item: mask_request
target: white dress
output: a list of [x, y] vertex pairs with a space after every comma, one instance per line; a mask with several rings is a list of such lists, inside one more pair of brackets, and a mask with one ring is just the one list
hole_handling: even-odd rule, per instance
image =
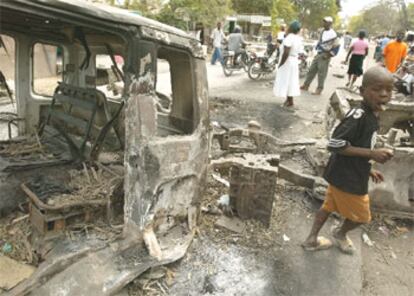
[[280, 57], [284, 56], [283, 55], [283, 50], [284, 46], [290, 47], [290, 52], [288, 58], [282, 67], [278, 68], [275, 80], [273, 91], [275, 96], [280, 97], [285, 97], [289, 96], [294, 97], [300, 95], [299, 70], [299, 63], [298, 56], [302, 49], [302, 40], [300, 36], [296, 34], [290, 33], [285, 38], [282, 44], [282, 49]]

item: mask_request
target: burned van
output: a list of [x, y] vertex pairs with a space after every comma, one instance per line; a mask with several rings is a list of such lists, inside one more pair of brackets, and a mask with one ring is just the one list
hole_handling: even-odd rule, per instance
[[[197, 41], [178, 29], [145, 18], [124, 10], [77, 0], [15, 0], [0, 2], [0, 51], [8, 51], [0, 63], [0, 67], [6, 64], [8, 59], [13, 62], [11, 67], [1, 69], [15, 110], [5, 117], [10, 131], [0, 143], [0, 214], [4, 216], [17, 209], [28, 211], [29, 221], [33, 229], [31, 242], [41, 250], [43, 243], [54, 237], [60, 237], [58, 246], [48, 250], [37, 270], [30, 278], [12, 290], [10, 294], [58, 295], [58, 289], [65, 289], [65, 295], [110, 295], [149, 267], [170, 262], [183, 256], [191, 238], [197, 214], [199, 193], [203, 187], [208, 161], [208, 95], [205, 64], [201, 47]], [[123, 231], [116, 245], [110, 248], [101, 242], [97, 246], [85, 239], [76, 242], [77, 247], [73, 247], [74, 241], [65, 242], [64, 233], [73, 225], [88, 223], [101, 218], [110, 225], [115, 225]], [[10, 50], [3, 40], [13, 40], [14, 47]], [[142, 240], [146, 244], [149, 257], [140, 248]], [[115, 213], [122, 213], [122, 219], [114, 220]], [[100, 273], [92, 272], [94, 266], [100, 269]]]

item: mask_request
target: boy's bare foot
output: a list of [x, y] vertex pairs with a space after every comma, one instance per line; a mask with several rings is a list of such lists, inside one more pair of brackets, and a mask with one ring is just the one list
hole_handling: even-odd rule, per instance
[[307, 251], [316, 251], [329, 249], [333, 245], [332, 241], [322, 236], [318, 236], [317, 238], [308, 238], [302, 245], [303, 249]]
[[308, 88], [310, 87], [303, 85], [299, 88], [304, 91], [308, 91]]

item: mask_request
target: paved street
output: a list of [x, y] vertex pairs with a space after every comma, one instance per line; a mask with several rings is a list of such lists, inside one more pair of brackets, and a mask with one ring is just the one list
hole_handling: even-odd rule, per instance
[[[341, 74], [346, 76], [347, 66], [341, 63], [345, 60], [346, 52], [342, 49], [338, 56], [334, 57], [331, 62], [331, 65], [323, 94], [318, 97], [310, 94], [316, 88], [317, 76], [310, 88], [310, 92], [302, 92], [301, 96], [295, 99], [295, 107], [294, 112], [281, 107], [285, 98], [277, 98], [273, 95], [272, 91], [274, 75], [259, 81], [254, 81], [250, 80], [244, 71], [235, 72], [231, 77], [224, 77], [221, 66], [217, 65], [213, 66], [207, 63], [210, 99], [223, 98], [243, 101], [251, 103], [255, 102], [259, 104], [265, 104], [274, 111], [274, 117], [285, 117], [288, 113], [290, 118], [294, 119], [288, 127], [288, 132], [278, 133], [282, 138], [291, 139], [304, 136], [303, 132], [306, 131], [306, 137], [321, 137], [320, 130], [313, 125], [321, 123], [330, 96], [337, 87], [345, 86], [346, 82], [346, 78], [338, 78], [332, 74]], [[276, 120], [272, 126], [258, 118], [254, 118], [266, 127], [275, 129], [279, 129], [278, 122], [281, 126], [285, 126], [285, 122]], [[365, 67], [374, 65], [375, 61], [371, 58], [373, 51], [371, 47], [370, 57], [365, 63]]]
[[[266, 231], [261, 225], [259, 229], [271, 237], [269, 244], [261, 243], [262, 236], [258, 235], [257, 243], [252, 247], [248, 247], [227, 237], [228, 232], [219, 229], [211, 230], [207, 219], [201, 226], [201, 234], [194, 242], [190, 252], [183, 261], [176, 266], [177, 274], [176, 283], [170, 292], [174, 295], [184, 295], [182, 291], [189, 291], [187, 295], [304, 295], [308, 296], [325, 295], [347, 296], [352, 295], [384, 295], [380, 291], [389, 291], [391, 295], [409, 295], [414, 287], [408, 276], [413, 259], [410, 252], [401, 247], [407, 243], [414, 244], [414, 236], [410, 234], [395, 238], [385, 237], [380, 234], [374, 234], [377, 240], [376, 251], [368, 247], [361, 240], [361, 228], [352, 232], [351, 237], [356, 247], [356, 253], [352, 256], [343, 255], [336, 249], [314, 253], [304, 252], [300, 246], [311, 226], [314, 211], [319, 207], [318, 203], [308, 201], [309, 197], [302, 191], [289, 191], [289, 185], [280, 180], [281, 190], [274, 209], [277, 221]], [[347, 66], [341, 63], [345, 57], [343, 50], [332, 62], [326, 88], [321, 96], [315, 96], [305, 91], [300, 97], [295, 99], [296, 106], [293, 111], [280, 106], [283, 102], [283, 98], [275, 98], [272, 93], [272, 85], [273, 77], [256, 82], [250, 80], [244, 72], [235, 73], [230, 77], [224, 77], [220, 65], [212, 66], [207, 62], [209, 82], [211, 119], [229, 127], [245, 126], [249, 120], [257, 120], [266, 131], [283, 139], [298, 140], [324, 137], [323, 117], [330, 96], [336, 88], [346, 85], [346, 78], [337, 78], [333, 74], [346, 75]], [[382, 260], [377, 256], [389, 257], [388, 249], [392, 244], [402, 258], [391, 262]], [[340, 222], [332, 218], [321, 234], [330, 237], [333, 225]], [[256, 234], [251, 229], [242, 241]], [[373, 65], [374, 61], [370, 57], [366, 65]], [[282, 235], [287, 235], [289, 240], [282, 240]], [[373, 274], [372, 270], [382, 270]], [[315, 88], [315, 80], [311, 90]], [[401, 263], [405, 260], [411, 263]]]

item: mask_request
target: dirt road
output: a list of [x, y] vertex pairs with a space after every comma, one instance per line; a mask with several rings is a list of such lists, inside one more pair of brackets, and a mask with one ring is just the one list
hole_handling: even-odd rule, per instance
[[[300, 246], [311, 225], [314, 211], [321, 205], [317, 202], [311, 200], [304, 190], [281, 181], [278, 190], [278, 195], [269, 229], [249, 221], [244, 232], [237, 234], [215, 226], [216, 216], [207, 214], [203, 215], [199, 234], [186, 258], [170, 267], [175, 272], [175, 279], [169, 291], [170, 295], [338, 295], [412, 295], [414, 290], [412, 275], [414, 271], [414, 255], [412, 249], [414, 242], [412, 225], [403, 221], [393, 221], [393, 225], [384, 224], [383, 217], [379, 217], [368, 227], [354, 231], [351, 236], [357, 249], [353, 256], [342, 255], [336, 248], [315, 254], [304, 252]], [[346, 79], [337, 77], [332, 74], [345, 74], [347, 69], [342, 63], [345, 53], [333, 59], [325, 89], [321, 96], [314, 96], [307, 92], [295, 99], [296, 107], [293, 111], [280, 107], [284, 99], [273, 97], [272, 86], [273, 77], [257, 82], [251, 81], [244, 72], [239, 72], [228, 78], [224, 77], [220, 66], [208, 66], [211, 120], [227, 127], [244, 127], [249, 120], [256, 120], [261, 124], [264, 130], [274, 135], [287, 140], [299, 140], [324, 137], [323, 117], [330, 96], [336, 87], [345, 85]], [[224, 188], [210, 180], [209, 188], [204, 197], [204, 205], [213, 204], [225, 192]], [[330, 236], [331, 227], [341, 221], [332, 218], [321, 233]], [[365, 231], [372, 240], [374, 245], [370, 247], [362, 242], [361, 233]], [[301, 157], [301, 152], [297, 152], [289, 160]], [[369, 59], [365, 64], [374, 65], [373, 59]], [[315, 81], [310, 90], [315, 88]]]

